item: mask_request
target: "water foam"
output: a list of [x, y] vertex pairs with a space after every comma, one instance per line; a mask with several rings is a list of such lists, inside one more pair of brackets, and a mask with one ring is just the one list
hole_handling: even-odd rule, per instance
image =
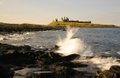
[[116, 53], [120, 55], [120, 51], [119, 51]]
[[19, 33], [9, 34], [0, 35], [0, 41], [9, 40], [22, 40], [27, 39], [29, 38], [25, 37], [29, 35], [34, 33], [30, 32], [32, 33], [27, 32], [26, 33], [20, 34]]

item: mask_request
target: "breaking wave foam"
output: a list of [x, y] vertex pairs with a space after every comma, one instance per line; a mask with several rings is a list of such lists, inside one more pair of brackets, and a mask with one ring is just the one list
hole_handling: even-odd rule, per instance
[[16, 34], [8, 34], [0, 35], [0, 41], [9, 40], [20, 40], [29, 39], [29, 38], [25, 36], [27, 36], [34, 33], [30, 32], [32, 33], [27, 32], [26, 33], [20, 34], [16, 33], [18, 34], [14, 33]]

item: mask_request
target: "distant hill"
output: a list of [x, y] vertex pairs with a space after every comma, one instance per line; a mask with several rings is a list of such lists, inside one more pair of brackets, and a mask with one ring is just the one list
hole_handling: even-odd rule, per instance
[[114, 25], [100, 24], [94, 24], [90, 22], [90, 23], [81, 22], [77, 22], [65, 21], [67, 22], [63, 21], [54, 21], [50, 23], [47, 25], [52, 26], [72, 26], [77, 27], [81, 27], [85, 28], [83, 27], [88, 28], [120, 28], [118, 26]]
[[6, 23], [0, 22], [0, 33], [3, 32], [16, 32], [31, 31], [39, 31], [54, 30], [65, 30], [66, 26], [76, 27], [87, 28], [120, 28], [120, 26], [112, 25], [97, 24], [94, 24], [88, 21], [68, 21], [64, 20], [66, 21], [54, 21], [47, 25], [32, 24], [25, 23], [21, 24], [16, 24]]
[[57, 26], [49, 26], [45, 25], [31, 24], [24, 23], [22, 24], [16, 24], [6, 23], [0, 22], [0, 32], [18, 32], [31, 31], [40, 31], [53, 30], [62, 30], [60, 29], [64, 30], [65, 28], [66, 27], [59, 26], [55, 27]]

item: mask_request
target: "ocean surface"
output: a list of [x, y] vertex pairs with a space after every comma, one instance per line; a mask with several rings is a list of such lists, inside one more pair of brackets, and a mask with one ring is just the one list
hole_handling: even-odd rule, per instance
[[[76, 34], [72, 37], [74, 38], [78, 38], [82, 40], [85, 44], [85, 45], [89, 46], [91, 50], [94, 54], [101, 55], [106, 55], [119, 58], [120, 56], [120, 29], [118, 28], [79, 28], [78, 32], [76, 32]], [[44, 47], [51, 48], [55, 46], [59, 39], [60, 38], [62, 39], [66, 37], [66, 31], [39, 31], [37, 32], [29, 32], [21, 34], [12, 34], [0, 35], [0, 42], [2, 43], [6, 43], [16, 45], [30, 45], [34, 47]]]

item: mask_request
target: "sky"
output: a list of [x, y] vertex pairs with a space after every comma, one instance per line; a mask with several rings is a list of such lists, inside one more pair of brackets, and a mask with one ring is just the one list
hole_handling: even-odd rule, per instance
[[94, 23], [103, 24], [111, 24], [120, 25], [120, 0], [0, 0], [0, 22], [15, 23], [26, 23], [43, 24], [47, 24], [51, 22], [56, 18], [58, 18], [59, 21], [61, 18], [62, 17], [67, 17], [72, 20], [91, 21]]

